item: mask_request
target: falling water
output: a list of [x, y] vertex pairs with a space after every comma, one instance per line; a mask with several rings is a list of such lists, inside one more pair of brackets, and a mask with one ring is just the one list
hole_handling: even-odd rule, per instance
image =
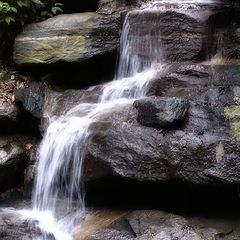
[[[158, 64], [162, 62], [164, 58], [162, 49], [161, 38], [161, 34], [158, 21], [158, 14], [162, 13], [158, 11], [141, 11], [137, 10], [129, 13], [126, 18], [124, 24], [124, 28], [121, 36], [120, 57], [117, 71], [116, 72], [116, 78], [121, 79], [125, 77], [133, 76], [135, 74], [143, 71], [152, 67], [154, 63]], [[143, 24], [148, 24], [148, 28], [142, 29]]]
[[[141, 36], [140, 29], [140, 24], [144, 24], [143, 11], [133, 11], [127, 15], [125, 21], [121, 39], [121, 45], [119, 65], [115, 80], [104, 85], [98, 103], [81, 103], [68, 111], [65, 115], [60, 117], [51, 123], [41, 143], [38, 169], [35, 187], [33, 195], [33, 205], [34, 211], [23, 212], [26, 218], [37, 218], [40, 223], [40, 227], [49, 232], [53, 233], [57, 240], [64, 240], [71, 239], [71, 232], [81, 219], [81, 214], [85, 212], [84, 197], [84, 193], [82, 185], [82, 167], [88, 138], [91, 133], [90, 128], [91, 124], [96, 121], [105, 113], [134, 102], [134, 100], [144, 97], [146, 95], [149, 83], [162, 68], [162, 57], [161, 45], [158, 31], [154, 32], [152, 27]], [[129, 23], [132, 16], [139, 18], [139, 26], [134, 26]], [[156, 24], [153, 16], [152, 18], [152, 24]], [[63, 214], [59, 214], [63, 208]], [[49, 226], [52, 226], [50, 231]]]

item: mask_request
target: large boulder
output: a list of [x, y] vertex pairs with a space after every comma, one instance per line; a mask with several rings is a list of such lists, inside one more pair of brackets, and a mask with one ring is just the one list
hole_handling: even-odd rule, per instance
[[[206, 58], [207, 52], [207, 28], [205, 20], [198, 17], [193, 14], [191, 16], [184, 13], [172, 11], [148, 11], [137, 10], [131, 12], [128, 14], [129, 32], [128, 38], [133, 41], [131, 51], [132, 54], [146, 59], [154, 57], [156, 58], [160, 56], [155, 56], [157, 51], [157, 55], [163, 55], [163, 57], [169, 61], [198, 61]], [[138, 42], [146, 43], [148, 44], [137, 44]], [[134, 39], [138, 39], [138, 41], [134, 43]]]
[[119, 31], [120, 27], [119, 14], [105, 17], [96, 13], [80, 13], [78, 14], [70, 14], [60, 15], [45, 21], [27, 26], [16, 39], [15, 44], [14, 57], [15, 63], [19, 65], [30, 64], [49, 64], [59, 62], [82, 62], [97, 56], [106, 54], [116, 50], [119, 43]]
[[[238, 160], [238, 152], [240, 147], [239, 120], [239, 68], [231, 67], [223, 67], [216, 75], [211, 67], [190, 65], [168, 70], [171, 71], [156, 81], [159, 82], [159, 93], [167, 98], [169, 102], [174, 101], [175, 97], [180, 97], [189, 101], [190, 106], [184, 120], [170, 129], [155, 129], [151, 127], [145, 127], [137, 122], [138, 116], [136, 109], [129, 105], [105, 115], [90, 127], [91, 134], [86, 152], [86, 172], [89, 179], [109, 175], [125, 177], [142, 181], [159, 181], [180, 180], [195, 183], [206, 183], [210, 184], [224, 182], [239, 183], [240, 166]], [[148, 121], [155, 123], [155, 117], [151, 111], [152, 107], [147, 107], [142, 110]], [[156, 98], [152, 97], [147, 99], [149, 106], [155, 106]], [[172, 109], [172, 114], [176, 116], [178, 109]], [[140, 103], [147, 100], [142, 99]]]
[[[123, 177], [143, 181], [161, 181], [180, 180], [195, 183], [213, 184], [224, 182], [239, 183], [240, 166], [238, 160], [238, 152], [240, 147], [239, 114], [240, 95], [239, 84], [239, 66], [178, 65], [177, 64], [168, 69], [165, 74], [152, 81], [148, 95], [156, 95], [145, 99], [138, 100], [134, 108], [131, 104], [104, 114], [89, 127], [90, 136], [87, 143], [85, 159], [85, 174], [88, 181], [109, 175]], [[101, 85], [86, 90], [69, 90], [62, 92], [51, 91], [49, 88], [45, 93], [42, 115], [45, 130], [49, 123], [46, 118], [64, 115], [73, 107], [82, 102], [97, 102], [102, 90]], [[166, 113], [167, 125], [171, 128], [156, 128], [155, 110]], [[139, 123], [138, 110], [142, 113], [148, 122], [146, 126]], [[137, 104], [141, 106], [148, 105], [142, 109], [135, 109]], [[170, 110], [167, 103], [174, 103]], [[163, 119], [161, 118], [156, 120], [162, 124]]]

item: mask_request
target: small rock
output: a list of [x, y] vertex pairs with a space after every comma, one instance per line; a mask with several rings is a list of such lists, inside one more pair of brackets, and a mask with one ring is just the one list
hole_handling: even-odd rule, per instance
[[182, 121], [186, 116], [189, 107], [189, 103], [187, 101], [180, 98], [164, 98], [160, 97], [156, 98], [149, 97], [144, 99], [138, 100], [134, 102], [134, 106], [138, 111], [138, 122], [145, 126], [154, 127], [164, 128], [167, 127], [172, 126], [176, 123]]
[[16, 92], [15, 99], [16, 97], [16, 102], [21, 104], [24, 108], [27, 111], [33, 116], [37, 118], [41, 118], [42, 116], [43, 105], [44, 97], [44, 85], [40, 83], [33, 82], [26, 88], [20, 89]]

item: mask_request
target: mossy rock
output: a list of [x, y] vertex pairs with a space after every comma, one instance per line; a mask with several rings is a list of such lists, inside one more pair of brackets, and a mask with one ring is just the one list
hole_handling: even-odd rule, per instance
[[70, 14], [60, 15], [42, 22], [40, 23], [35, 23], [25, 27], [21, 34], [16, 38], [14, 50], [14, 60], [17, 65], [42, 64], [51, 64], [59, 62], [82, 62], [96, 56], [106, 54], [117, 49], [119, 43], [120, 15], [109, 16], [105, 16], [95, 13], [80, 13], [78, 14]]

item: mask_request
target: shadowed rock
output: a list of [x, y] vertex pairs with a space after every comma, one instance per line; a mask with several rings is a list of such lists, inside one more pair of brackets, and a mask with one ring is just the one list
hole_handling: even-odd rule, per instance
[[42, 239], [55, 240], [54, 236], [50, 234], [42, 232], [37, 226], [37, 223], [33, 221], [27, 220], [22, 219], [22, 216], [18, 213], [13, 210], [2, 210], [4, 211], [0, 211], [0, 236], [1, 240], [19, 240]]
[[134, 103], [134, 107], [138, 110], [138, 116], [137, 118], [139, 122], [143, 125], [151, 127], [161, 128], [173, 126], [176, 123], [180, 123], [186, 116], [187, 111], [189, 106], [188, 102], [183, 99], [177, 98], [156, 98], [152, 97], [154, 98], [147, 98], [135, 101]]

